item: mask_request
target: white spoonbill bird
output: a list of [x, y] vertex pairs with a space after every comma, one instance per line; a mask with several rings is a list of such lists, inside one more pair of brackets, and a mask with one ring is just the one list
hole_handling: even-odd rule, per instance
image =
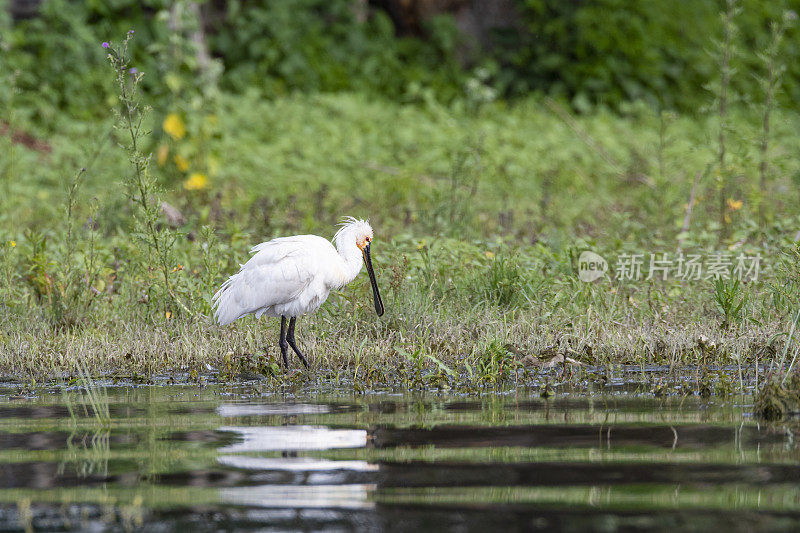
[[296, 345], [294, 333], [297, 317], [317, 310], [326, 300], [331, 289], [340, 288], [352, 281], [360, 272], [363, 262], [366, 266], [372, 288], [376, 313], [382, 317], [384, 310], [372, 265], [370, 247], [374, 232], [368, 221], [347, 217], [334, 237], [335, 247], [327, 239], [314, 235], [301, 235], [278, 238], [257, 245], [251, 249], [252, 257], [233, 275], [225, 282], [212, 298], [216, 319], [220, 325], [225, 325], [253, 312], [258, 319], [263, 315], [281, 317], [280, 347], [284, 364], [288, 368], [288, 346], [292, 348], [307, 369], [309, 363]]

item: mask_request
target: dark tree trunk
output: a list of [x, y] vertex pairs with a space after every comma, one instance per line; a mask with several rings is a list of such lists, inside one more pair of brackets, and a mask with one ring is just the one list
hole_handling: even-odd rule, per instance
[[34, 17], [38, 12], [39, 7], [43, 0], [11, 0], [9, 7], [11, 16], [15, 21]]

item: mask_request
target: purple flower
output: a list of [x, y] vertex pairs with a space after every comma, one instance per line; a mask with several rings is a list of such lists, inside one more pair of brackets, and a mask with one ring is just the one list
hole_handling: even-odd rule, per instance
[[102, 45], [103, 48], [105, 49], [109, 48], [110, 45], [109, 42], [103, 42]]
[[127, 35], [132, 35], [136, 32], [132, 29], [127, 32], [129, 34]]
[[139, 73], [137, 72], [139, 72], [137, 68], [133, 67], [132, 67], [129, 72], [134, 75]]

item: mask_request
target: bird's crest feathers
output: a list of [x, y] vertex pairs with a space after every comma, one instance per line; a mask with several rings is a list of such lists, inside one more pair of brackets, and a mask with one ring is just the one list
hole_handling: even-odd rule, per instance
[[333, 240], [339, 247], [340, 239], [346, 235], [352, 235], [356, 239], [367, 236], [371, 238], [373, 237], [373, 231], [371, 226], [367, 220], [363, 220], [348, 216], [343, 218], [339, 225], [340, 227], [336, 233]]

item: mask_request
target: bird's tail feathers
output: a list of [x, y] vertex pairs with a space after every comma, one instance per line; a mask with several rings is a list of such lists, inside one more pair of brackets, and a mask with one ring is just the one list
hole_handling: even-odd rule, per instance
[[219, 325], [225, 325], [229, 324], [237, 319], [241, 316], [238, 306], [233, 299], [233, 291], [231, 290], [236, 281], [238, 274], [234, 274], [226, 280], [212, 298], [212, 308], [214, 308], [214, 316]]

